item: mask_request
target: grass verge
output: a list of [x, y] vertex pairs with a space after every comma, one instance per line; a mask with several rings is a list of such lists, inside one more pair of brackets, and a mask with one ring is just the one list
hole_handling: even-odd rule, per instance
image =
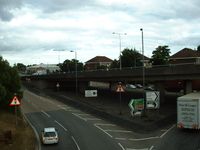
[[[36, 140], [35, 135], [33, 130], [29, 125], [23, 118], [23, 116], [18, 114], [17, 121], [17, 126], [16, 123], [16, 118], [14, 114], [3, 110], [0, 110], [0, 149], [3, 150], [35, 150], [36, 148]], [[11, 141], [11, 142], [6, 143], [4, 140], [4, 133], [7, 131], [11, 131], [12, 135]]]

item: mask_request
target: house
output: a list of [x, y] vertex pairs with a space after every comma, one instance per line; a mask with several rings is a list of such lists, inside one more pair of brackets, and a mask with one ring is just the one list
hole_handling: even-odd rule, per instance
[[200, 51], [189, 49], [191, 48], [185, 48], [181, 50], [173, 55], [169, 58], [169, 63], [172, 64], [184, 64], [188, 63], [186, 64], [190, 63], [195, 64], [200, 64]]
[[107, 57], [103, 56], [97, 56], [91, 59], [86, 62], [85, 63], [85, 70], [95, 70], [99, 68], [97, 67], [104, 66], [109, 67], [113, 61], [113, 60]]

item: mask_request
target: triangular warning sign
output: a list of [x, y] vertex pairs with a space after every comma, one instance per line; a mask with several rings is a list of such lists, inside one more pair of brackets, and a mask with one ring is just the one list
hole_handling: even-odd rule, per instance
[[122, 86], [120, 85], [118, 85], [116, 92], [124, 92], [124, 90]]
[[16, 96], [15, 95], [12, 101], [11, 100], [10, 106], [15, 106], [20, 105], [20, 102]]

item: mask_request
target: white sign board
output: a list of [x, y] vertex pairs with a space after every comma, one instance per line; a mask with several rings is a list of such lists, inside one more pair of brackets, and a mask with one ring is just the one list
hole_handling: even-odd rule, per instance
[[146, 94], [146, 108], [149, 109], [159, 109], [160, 105], [160, 92], [158, 91], [147, 91]]
[[85, 97], [97, 97], [97, 90], [85, 90]]

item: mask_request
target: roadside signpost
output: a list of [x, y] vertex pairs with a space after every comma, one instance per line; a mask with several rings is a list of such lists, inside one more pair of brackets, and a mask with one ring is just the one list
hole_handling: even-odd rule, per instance
[[129, 106], [131, 110], [131, 116], [133, 116], [137, 114], [141, 114], [141, 112], [144, 108], [144, 99], [142, 98], [140, 99], [131, 99], [128, 105], [129, 105]]
[[120, 93], [119, 94], [120, 104], [120, 110], [119, 114], [122, 115], [121, 104], [121, 93], [126, 91], [124, 89], [122, 86], [122, 83], [120, 81], [117, 86], [116, 92]]
[[150, 91], [146, 92], [146, 108], [149, 109], [159, 109], [160, 105], [160, 92], [158, 91]]
[[20, 105], [20, 101], [18, 100], [17, 96], [14, 96], [14, 97], [9, 105], [10, 106], [19, 106]]
[[85, 90], [85, 97], [97, 97], [97, 90]]
[[17, 125], [17, 106], [19, 106], [21, 104], [16, 95], [16, 93], [12, 100], [10, 104], [8, 105], [12, 107], [13, 105], [15, 108], [15, 117], [16, 115], [15, 119], [16, 118], [15, 122], [16, 120], [16, 127]]

